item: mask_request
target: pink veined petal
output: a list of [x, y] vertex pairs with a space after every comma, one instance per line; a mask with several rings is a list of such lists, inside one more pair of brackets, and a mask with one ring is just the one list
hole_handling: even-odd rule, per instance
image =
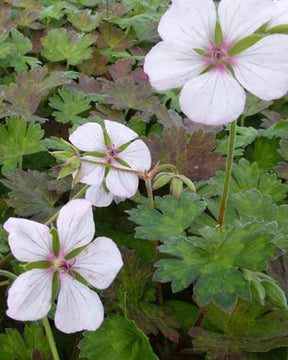
[[98, 186], [92, 186], [87, 189], [85, 196], [86, 200], [90, 201], [94, 206], [101, 207], [106, 207], [110, 205], [112, 203], [113, 199], [113, 194], [110, 192], [105, 192], [104, 188], [102, 184]]
[[65, 333], [72, 333], [84, 330], [94, 331], [99, 328], [104, 318], [104, 311], [102, 303], [97, 293], [93, 291], [69, 275], [66, 274], [61, 276], [61, 286], [59, 294], [55, 316], [55, 324], [58, 329]]
[[182, 110], [192, 121], [208, 125], [219, 125], [231, 122], [238, 118], [240, 116], [244, 109], [246, 98], [245, 92], [238, 82], [236, 81], [228, 70], [223, 68], [224, 69], [214, 69], [196, 78], [189, 81], [184, 87], [180, 96], [180, 105]]
[[271, 19], [271, 14], [274, 14], [276, 7], [271, 0], [222, 0], [219, 5], [218, 11], [223, 35], [225, 40], [229, 43], [234, 43], [254, 33], [261, 26]]
[[93, 238], [95, 231], [95, 226], [93, 218], [92, 207], [91, 203], [89, 201], [82, 199], [78, 199], [76, 200], [72, 200], [63, 207], [60, 211], [57, 221], [58, 234], [59, 234], [60, 249], [62, 256], [67, 254], [73, 250], [77, 248], [85, 245], [89, 243]]
[[267, 29], [271, 29], [277, 26], [282, 25], [288, 24], [288, 2], [285, 0], [280, 1], [276, 0], [274, 2], [277, 8], [275, 15], [272, 17], [268, 24]]
[[201, 59], [200, 55], [194, 51], [190, 44], [188, 45], [175, 44], [167, 41], [168, 42], [161, 42], [154, 46], [145, 58], [144, 69], [145, 73], [148, 74], [151, 85], [158, 90], [166, 90], [179, 87], [183, 85], [188, 81], [198, 75], [207, 67]]
[[283, 97], [288, 92], [288, 36], [275, 34], [264, 38], [237, 56], [236, 65], [233, 65], [235, 75], [238, 80], [245, 88], [258, 97], [264, 100], [271, 100]]
[[70, 135], [69, 140], [75, 147], [83, 151], [87, 151], [94, 152], [92, 151], [101, 152], [105, 152], [106, 148], [104, 140], [104, 136], [102, 127], [96, 123], [86, 123], [86, 124], [79, 126], [76, 131], [75, 131]]
[[149, 149], [145, 143], [141, 140], [136, 140], [130, 144], [125, 150], [120, 153], [120, 158], [122, 159], [130, 165], [133, 170], [138, 170], [140, 171], [149, 170], [151, 166], [151, 155]]
[[102, 183], [104, 178], [105, 172], [105, 167], [102, 165], [98, 165], [87, 161], [101, 162], [105, 162], [107, 160], [100, 158], [98, 158], [90, 156], [85, 156], [81, 158], [81, 173], [80, 182], [83, 183], [91, 185], [98, 185]]
[[134, 196], [137, 190], [139, 181], [138, 176], [130, 173], [127, 173], [112, 169], [110, 169], [108, 174], [106, 178], [106, 185], [109, 191], [115, 196], [123, 197], [128, 198]]
[[115, 243], [110, 238], [104, 237], [98, 237], [81, 252], [76, 258], [75, 270], [81, 275], [93, 286], [99, 289], [105, 289], [109, 287], [122, 267], [123, 263], [121, 254]]
[[175, 44], [176, 46], [181, 45], [190, 47], [190, 49], [197, 48], [207, 48], [210, 46], [210, 42], [214, 35], [216, 22], [216, 11], [214, 3], [212, 0], [173, 0], [172, 5], [163, 16], [159, 24], [158, 30], [160, 35], [163, 40]]
[[28, 321], [34, 321], [42, 318], [46, 316], [51, 306], [52, 288], [53, 273], [46, 269], [34, 269], [20, 275], [13, 283], [8, 293], [8, 301], [7, 299], [8, 306], [7, 315], [15, 320]]
[[8, 240], [11, 250], [13, 254], [18, 260], [26, 262], [32, 262], [44, 260], [52, 253], [53, 246], [52, 241], [52, 237], [47, 226], [30, 220], [15, 218], [9, 218], [5, 223], [3, 227], [9, 234]]
[[117, 148], [124, 144], [129, 142], [137, 138], [138, 134], [126, 126], [122, 124], [112, 121], [108, 120], [104, 120], [106, 130], [108, 135], [112, 142]]

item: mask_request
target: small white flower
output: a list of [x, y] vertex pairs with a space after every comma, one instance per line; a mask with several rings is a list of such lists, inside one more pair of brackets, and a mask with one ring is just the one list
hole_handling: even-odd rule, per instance
[[158, 30], [163, 41], [157, 44], [150, 52], [145, 59], [144, 70], [149, 76], [152, 86], [159, 90], [166, 90], [183, 86], [180, 97], [180, 105], [183, 112], [193, 121], [209, 125], [218, 125], [230, 122], [238, 118], [244, 110], [246, 95], [243, 87], [258, 97], [264, 100], [271, 100], [283, 97], [288, 90], [288, 36], [277, 34], [268, 36], [263, 38], [250, 47], [236, 55], [232, 55], [228, 52], [237, 42], [251, 35], [259, 28], [270, 20], [276, 13], [277, 7], [274, 1], [268, 0], [221, 0], [218, 9], [218, 16], [223, 38], [219, 44], [216, 43], [215, 36], [217, 17], [215, 5], [213, 0], [172, 0], [172, 5], [161, 19]]
[[106, 175], [107, 167], [93, 163], [94, 162], [108, 163], [119, 168], [129, 169], [142, 172], [151, 168], [151, 157], [149, 149], [143, 141], [139, 139], [135, 140], [139, 135], [129, 128], [116, 122], [105, 120], [105, 132], [109, 139], [109, 145], [105, 139], [105, 135], [101, 126], [96, 123], [87, 123], [81, 126], [74, 132], [70, 135], [69, 140], [74, 146], [83, 151], [92, 153], [81, 158], [82, 171], [80, 181], [87, 184], [99, 186], [103, 183], [104, 177], [107, 188], [113, 196], [128, 198], [133, 196], [137, 191], [139, 180], [136, 174], [119, 171], [111, 168]]
[[[104, 237], [98, 237], [91, 243], [95, 230], [91, 203], [83, 199], [71, 201], [61, 209], [57, 221], [57, 226], [60, 245], [59, 255], [54, 253], [52, 236], [47, 226], [30, 220], [14, 218], [8, 219], [4, 225], [4, 229], [9, 233], [9, 243], [12, 253], [19, 261], [28, 262], [48, 261], [52, 265], [44, 269], [35, 268], [20, 275], [14, 282], [8, 292], [8, 306], [7, 315], [14, 319], [24, 321], [34, 321], [42, 318], [47, 315], [51, 307], [52, 297], [52, 282], [56, 272], [60, 278], [60, 289], [55, 316], [55, 326], [63, 332], [70, 333], [85, 330], [96, 330], [102, 323], [104, 316], [104, 310], [100, 299], [96, 292], [90, 289], [75, 278], [75, 273], [80, 274], [89, 284], [99, 289], [105, 289], [110, 286], [123, 264], [120, 252], [115, 244], [111, 239]], [[71, 251], [86, 245], [85, 249], [78, 255], [69, 260], [65, 259]]]

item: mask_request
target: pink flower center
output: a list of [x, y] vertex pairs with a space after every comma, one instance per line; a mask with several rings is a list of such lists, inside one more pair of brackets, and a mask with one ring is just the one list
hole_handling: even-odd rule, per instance
[[107, 149], [106, 153], [107, 159], [107, 160], [111, 160], [116, 157], [117, 157], [118, 151], [117, 147], [113, 144]]
[[60, 264], [59, 267], [58, 267], [61, 273], [67, 273], [73, 269], [76, 262], [76, 258], [75, 258], [71, 260], [68, 260], [62, 259]]
[[228, 55], [228, 52], [231, 47], [232, 46], [228, 45], [226, 41], [222, 41], [219, 45], [216, 45], [214, 41], [211, 41], [211, 43], [210, 47], [205, 50], [205, 55], [202, 59], [207, 67], [212, 66], [214, 66], [218, 68], [222, 68], [233, 63], [233, 57]]
[[53, 255], [49, 257], [49, 261], [53, 262], [52, 263], [52, 265], [49, 269], [53, 274], [55, 271], [59, 271], [61, 275], [62, 274], [65, 274], [73, 270], [76, 270], [76, 266], [75, 265], [77, 260], [75, 258], [68, 260], [60, 256], [61, 257], [56, 257], [53, 253]]

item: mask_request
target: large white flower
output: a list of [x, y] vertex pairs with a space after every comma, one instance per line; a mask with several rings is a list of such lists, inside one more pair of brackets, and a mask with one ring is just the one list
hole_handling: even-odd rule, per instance
[[[7, 315], [13, 319], [25, 321], [35, 321], [46, 316], [51, 307], [52, 297], [52, 284], [54, 276], [59, 276], [60, 282], [60, 289], [55, 316], [55, 324], [57, 328], [66, 333], [70, 333], [85, 330], [96, 330], [102, 323], [104, 316], [103, 306], [97, 293], [76, 279], [78, 273], [91, 285], [99, 289], [105, 289], [110, 285], [123, 265], [121, 255], [116, 245], [111, 239], [104, 237], [98, 237], [91, 243], [95, 230], [92, 211], [92, 205], [84, 199], [71, 201], [61, 209], [57, 222], [60, 249], [58, 254], [54, 253], [52, 236], [47, 226], [30, 220], [15, 218], [8, 219], [4, 225], [4, 229], [9, 233], [9, 242], [13, 255], [19, 260], [25, 262], [35, 262], [44, 261], [48, 264], [44, 269], [36, 268], [20, 275], [14, 282], [9, 290]], [[72, 251], [83, 246], [87, 246], [76, 257], [67, 257]]]
[[86, 192], [85, 195], [86, 200], [90, 201], [92, 204], [98, 207], [106, 207], [110, 205], [113, 201], [114, 200], [117, 204], [120, 202], [125, 200], [125, 197], [114, 196], [108, 189], [107, 191], [106, 185], [102, 184], [98, 185], [90, 186]]
[[136, 132], [125, 126], [116, 122], [105, 120], [105, 133], [99, 124], [95, 123], [87, 123], [81, 126], [74, 132], [70, 135], [69, 140], [74, 146], [88, 154], [80, 159], [82, 167], [80, 182], [92, 185], [100, 186], [105, 178], [105, 183], [110, 193], [114, 196], [129, 198], [135, 194], [137, 190], [139, 180], [136, 174], [110, 169], [107, 174], [107, 167], [95, 164], [95, 162], [109, 163], [114, 166], [129, 170], [142, 171], [149, 170], [151, 166], [151, 157], [149, 149], [143, 141], [139, 139], [135, 140], [138, 136]]
[[288, 89], [288, 36], [275, 34], [263, 38], [250, 47], [239, 53], [230, 51], [236, 43], [252, 34], [269, 20], [276, 13], [277, 7], [274, 1], [268, 0], [221, 0], [218, 9], [218, 17], [222, 32], [222, 39], [220, 43], [216, 42], [215, 35], [218, 31], [216, 10], [213, 0], [173, 0], [172, 5], [161, 19], [158, 30], [163, 41], [157, 44], [146, 57], [144, 67], [145, 72], [149, 75], [151, 84], [158, 90], [166, 90], [177, 87], [183, 87], [180, 97], [180, 105], [183, 112], [193, 121], [209, 125], [218, 125], [230, 122], [238, 118], [243, 111], [246, 99], [246, 95], [243, 87], [263, 100], [270, 100], [279, 98], [285, 95]]

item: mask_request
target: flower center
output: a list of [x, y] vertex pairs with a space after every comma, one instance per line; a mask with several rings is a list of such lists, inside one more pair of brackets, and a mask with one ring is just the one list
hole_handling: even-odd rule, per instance
[[54, 260], [53, 265], [53, 266], [55, 270], [59, 270], [62, 273], [67, 273], [72, 270], [73, 270], [74, 266], [76, 262], [76, 258], [69, 260], [67, 260], [63, 258], [58, 258]]
[[107, 149], [106, 154], [106, 155], [108, 159], [109, 160], [114, 158], [117, 157], [117, 150], [118, 150], [116, 146], [113, 143], [110, 147], [110, 148]]
[[229, 65], [233, 62], [233, 58], [227, 54], [230, 47], [225, 41], [224, 41], [217, 45], [213, 42], [212, 41], [210, 46], [207, 50], [206, 48], [205, 54], [204, 61], [207, 66], [217, 66], [215, 67], [221, 66], [225, 66]]

